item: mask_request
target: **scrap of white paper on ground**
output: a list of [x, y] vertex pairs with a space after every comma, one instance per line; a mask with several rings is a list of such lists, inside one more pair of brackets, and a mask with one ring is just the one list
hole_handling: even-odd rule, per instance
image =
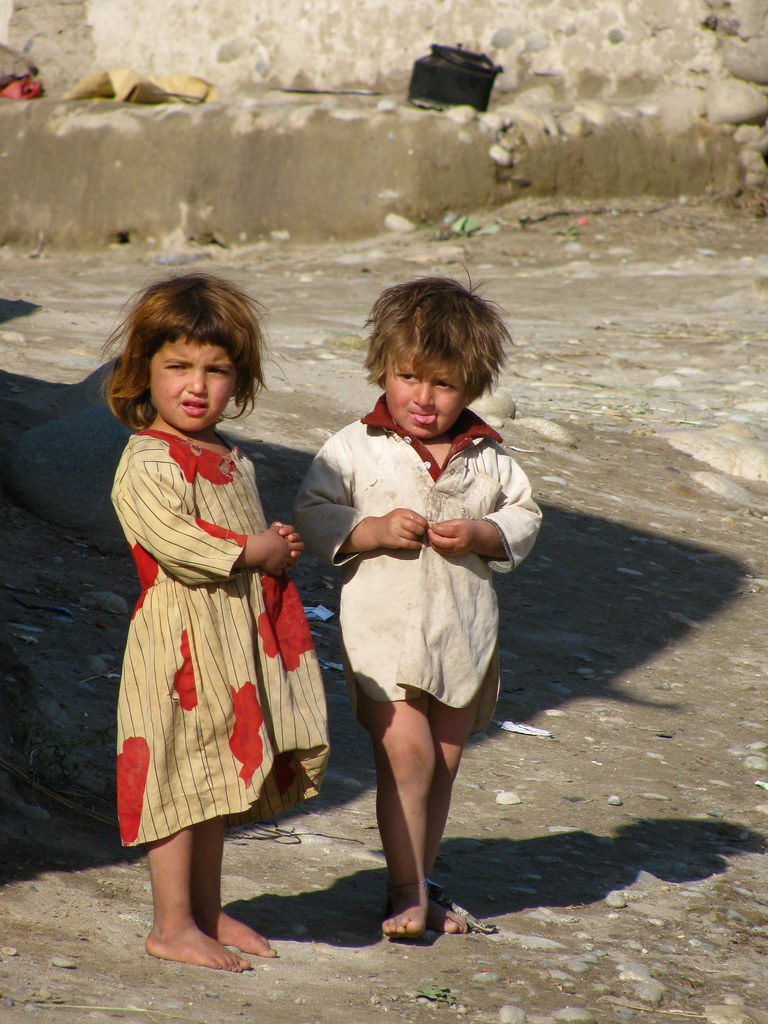
[[325, 661], [321, 659], [319, 663], [320, 663], [321, 668], [335, 671], [339, 672], [343, 672], [343, 664], [335, 662]]
[[532, 726], [507, 720], [495, 723], [502, 729], [506, 731], [539, 737], [552, 738], [552, 733], [547, 730]]
[[333, 617], [333, 612], [322, 605], [318, 605], [314, 607], [305, 608], [305, 613], [308, 620], [315, 620], [326, 621]]

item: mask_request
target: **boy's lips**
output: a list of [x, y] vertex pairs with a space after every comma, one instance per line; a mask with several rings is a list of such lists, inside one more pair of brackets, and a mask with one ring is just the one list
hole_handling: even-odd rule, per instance
[[436, 422], [437, 418], [436, 414], [425, 414], [411, 413], [412, 417], [415, 423], [421, 426], [431, 426]]

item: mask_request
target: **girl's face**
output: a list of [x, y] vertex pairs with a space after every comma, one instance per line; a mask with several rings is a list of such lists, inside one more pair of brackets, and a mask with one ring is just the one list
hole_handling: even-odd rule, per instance
[[150, 360], [150, 392], [157, 414], [151, 428], [204, 442], [216, 444], [215, 427], [224, 412], [236, 386], [236, 369], [226, 350], [219, 346], [182, 339], [173, 342], [165, 342]]
[[452, 428], [466, 404], [466, 392], [462, 378], [449, 366], [416, 373], [408, 363], [396, 370], [387, 372], [385, 379], [385, 393], [388, 408], [394, 420], [401, 429], [425, 443], [449, 441]]

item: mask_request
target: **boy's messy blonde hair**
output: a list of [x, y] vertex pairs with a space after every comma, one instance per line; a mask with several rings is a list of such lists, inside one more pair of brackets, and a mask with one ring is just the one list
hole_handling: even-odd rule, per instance
[[416, 372], [449, 367], [461, 376], [467, 395], [467, 403], [472, 402], [495, 384], [505, 359], [504, 345], [512, 340], [496, 305], [480, 297], [472, 286], [466, 287], [451, 278], [426, 277], [387, 287], [375, 302], [365, 325], [370, 329], [368, 352], [365, 362], [369, 382], [383, 387], [387, 373], [408, 365]]
[[121, 422], [132, 429], [145, 429], [154, 421], [156, 414], [149, 392], [150, 360], [165, 343], [185, 340], [195, 344], [210, 344], [224, 348], [235, 366], [236, 378], [233, 400], [239, 416], [252, 408], [257, 394], [264, 385], [262, 363], [265, 347], [265, 337], [262, 325], [263, 307], [230, 282], [206, 273], [190, 273], [155, 282], [132, 299], [123, 318], [107, 340], [105, 354], [119, 350], [111, 373], [106, 382], [106, 397], [110, 409]]

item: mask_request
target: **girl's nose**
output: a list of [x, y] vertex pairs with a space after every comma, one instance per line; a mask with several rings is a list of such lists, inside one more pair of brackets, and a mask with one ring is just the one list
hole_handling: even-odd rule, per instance
[[205, 392], [205, 375], [202, 371], [191, 374], [188, 380], [188, 389], [196, 394]]

